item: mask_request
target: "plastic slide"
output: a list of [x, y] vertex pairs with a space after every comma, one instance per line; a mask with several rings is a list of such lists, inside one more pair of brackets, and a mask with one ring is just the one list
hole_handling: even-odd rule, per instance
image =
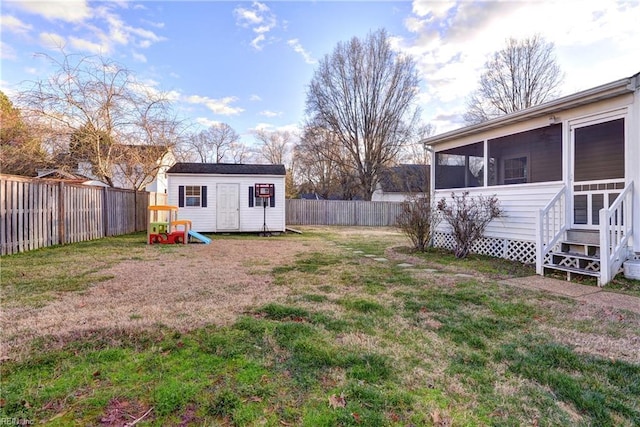
[[188, 234], [196, 239], [201, 241], [205, 244], [210, 244], [212, 240], [209, 238], [195, 231], [191, 230], [189, 230]]

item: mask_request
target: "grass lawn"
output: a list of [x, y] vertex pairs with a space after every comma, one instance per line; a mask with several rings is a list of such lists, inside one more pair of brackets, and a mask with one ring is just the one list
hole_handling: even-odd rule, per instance
[[[119, 278], [110, 268], [126, 263], [139, 266], [170, 261], [192, 263], [236, 245], [247, 258], [263, 242], [305, 248], [278, 263], [237, 260], [256, 281], [268, 277], [270, 290], [259, 303], [249, 306], [230, 321], [179, 328], [134, 314], [110, 327], [86, 328], [62, 335], [34, 333], [21, 350], [6, 355], [1, 363], [0, 418], [58, 426], [88, 425], [359, 426], [466, 426], [489, 425], [520, 426], [640, 426], [640, 398], [639, 315], [579, 304], [569, 299], [499, 284], [501, 279], [532, 274], [531, 267], [486, 257], [457, 260], [445, 251], [411, 254], [403, 237], [392, 230], [374, 233], [308, 228], [304, 234], [262, 238], [255, 236], [215, 236], [211, 248], [203, 245], [145, 247], [141, 234], [46, 249], [2, 258], [2, 305], [25, 318], [64, 298], [90, 299], [92, 290]], [[625, 292], [638, 293], [638, 283], [625, 283]], [[133, 272], [126, 286], [135, 287], [138, 280]], [[201, 277], [219, 287], [213, 274]], [[415, 268], [400, 267], [401, 262], [413, 264]]]

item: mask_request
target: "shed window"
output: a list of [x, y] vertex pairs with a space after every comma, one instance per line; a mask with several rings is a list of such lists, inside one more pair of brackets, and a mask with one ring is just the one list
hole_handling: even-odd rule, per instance
[[201, 207], [201, 186], [185, 186], [185, 205], [188, 207]]
[[207, 186], [179, 186], [178, 190], [178, 201], [179, 207], [207, 207]]

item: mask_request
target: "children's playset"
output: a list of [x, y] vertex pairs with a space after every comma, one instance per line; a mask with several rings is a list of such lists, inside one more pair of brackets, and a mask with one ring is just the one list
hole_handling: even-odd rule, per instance
[[189, 220], [179, 220], [177, 216], [178, 210], [177, 206], [164, 205], [148, 206], [149, 214], [149, 223], [147, 233], [147, 244], [187, 244], [190, 236], [207, 244], [211, 243], [211, 239], [197, 232], [191, 230], [192, 222]]

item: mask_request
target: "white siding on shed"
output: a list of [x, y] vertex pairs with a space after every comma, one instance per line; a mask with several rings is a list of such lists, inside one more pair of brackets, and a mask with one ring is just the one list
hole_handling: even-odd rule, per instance
[[168, 174], [168, 204], [179, 206], [178, 195], [178, 186], [207, 186], [207, 207], [180, 207], [178, 213], [179, 219], [186, 219], [192, 221], [193, 230], [200, 232], [208, 232], [229, 231], [231, 230], [218, 230], [216, 218], [217, 206], [217, 183], [239, 184], [239, 227], [238, 232], [259, 232], [263, 230], [263, 222], [264, 208], [260, 206], [249, 207], [249, 187], [253, 187], [257, 183], [275, 184], [275, 207], [266, 207], [266, 222], [268, 230], [284, 232], [286, 227], [285, 222], [285, 181], [284, 176], [266, 175], [219, 175], [197, 174]]

